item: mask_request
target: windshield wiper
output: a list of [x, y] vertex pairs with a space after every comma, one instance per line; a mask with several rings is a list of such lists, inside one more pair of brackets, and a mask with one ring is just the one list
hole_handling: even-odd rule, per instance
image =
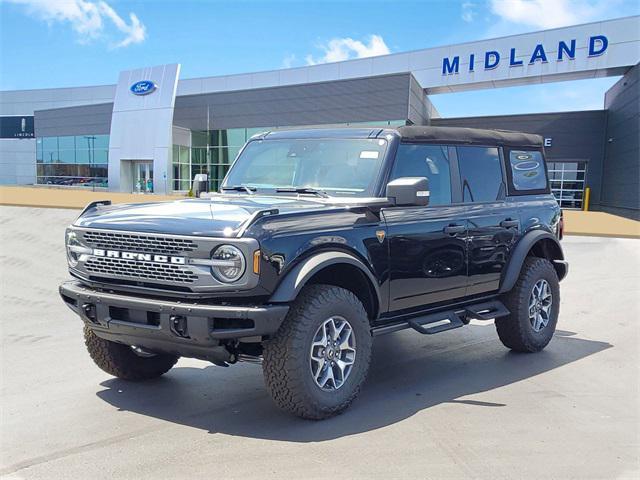
[[249, 194], [249, 195], [253, 195], [257, 188], [255, 187], [244, 185], [234, 185], [232, 186], [223, 186], [221, 189], [224, 191], [243, 191]]
[[284, 187], [282, 188], [276, 188], [276, 192], [289, 193], [312, 194], [320, 197], [327, 198], [330, 196], [324, 191], [309, 187]]

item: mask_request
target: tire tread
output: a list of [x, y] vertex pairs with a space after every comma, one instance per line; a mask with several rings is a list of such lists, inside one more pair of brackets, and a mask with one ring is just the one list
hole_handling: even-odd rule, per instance
[[[497, 318], [495, 322], [497, 332], [500, 339], [505, 346], [515, 351], [532, 353], [542, 350], [547, 344], [541, 345], [535, 342], [527, 327], [528, 318], [524, 319], [518, 317], [523, 302], [528, 305], [530, 292], [527, 286], [542, 274], [549, 274], [558, 285], [557, 273], [549, 260], [537, 257], [526, 257], [519, 277], [512, 290], [503, 296], [502, 300], [507, 309], [511, 312], [508, 316]], [[554, 301], [559, 303], [559, 295]]]
[[[275, 403], [282, 409], [304, 418], [317, 420], [330, 417], [346, 409], [357, 396], [362, 382], [359, 383], [349, 397], [339, 404], [328, 408], [307, 395], [304, 381], [306, 361], [308, 353], [305, 348], [300, 348], [309, 329], [314, 327], [314, 316], [323, 305], [339, 302], [348, 302], [360, 312], [361, 319], [365, 319], [369, 328], [366, 311], [358, 298], [351, 292], [345, 289], [328, 285], [311, 285], [304, 288], [288, 313], [286, 318], [275, 336], [264, 343], [263, 360], [263, 370], [266, 386]], [[370, 355], [362, 355], [365, 371], [369, 370]]]
[[147, 358], [136, 355], [129, 346], [106, 340], [97, 336], [86, 324], [84, 330], [85, 345], [93, 361], [105, 372], [122, 379], [133, 381], [143, 381], [159, 377], [170, 370], [178, 360], [177, 356], [166, 354], [159, 354]]

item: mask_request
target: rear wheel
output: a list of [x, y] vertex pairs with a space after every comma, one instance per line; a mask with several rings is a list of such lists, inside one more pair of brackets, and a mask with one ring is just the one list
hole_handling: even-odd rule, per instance
[[323, 419], [339, 413], [348, 407], [358, 394], [368, 372], [372, 341], [367, 314], [361, 302], [352, 292], [338, 287], [326, 285], [312, 285], [304, 289], [292, 306], [284, 322], [274, 337], [264, 343], [263, 368], [267, 388], [276, 404], [281, 408], [300, 417], [311, 419]]
[[503, 297], [503, 302], [511, 313], [507, 316], [496, 319], [495, 324], [500, 339], [505, 346], [513, 350], [521, 352], [536, 352], [545, 348], [553, 336], [558, 319], [560, 298], [559, 283], [556, 271], [549, 260], [535, 257], [528, 257], [525, 261], [518, 280], [512, 290]]
[[85, 344], [92, 359], [102, 370], [109, 374], [122, 379], [134, 381], [142, 381], [159, 377], [171, 369], [180, 357], [166, 354], [150, 354], [134, 347], [113, 342], [100, 338], [89, 328], [85, 325], [84, 332]]

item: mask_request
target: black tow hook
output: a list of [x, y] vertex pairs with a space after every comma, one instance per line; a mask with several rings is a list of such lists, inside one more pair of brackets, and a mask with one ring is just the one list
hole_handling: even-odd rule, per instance
[[187, 317], [180, 315], [170, 315], [170, 327], [173, 333], [180, 337], [185, 338], [189, 338], [188, 332]]
[[82, 305], [82, 311], [85, 317], [90, 321], [95, 324], [99, 324], [97, 317], [96, 310], [96, 306], [90, 303], [86, 303]]

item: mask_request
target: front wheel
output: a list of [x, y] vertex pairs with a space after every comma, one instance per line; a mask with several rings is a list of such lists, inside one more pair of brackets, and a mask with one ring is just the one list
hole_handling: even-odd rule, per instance
[[549, 260], [535, 257], [528, 257], [525, 261], [518, 279], [512, 290], [505, 295], [502, 300], [511, 313], [507, 316], [496, 319], [495, 324], [500, 339], [505, 346], [515, 351], [524, 352], [536, 352], [544, 349], [551, 339], [555, 331], [558, 318], [560, 298], [559, 281], [555, 269]]
[[309, 419], [322, 419], [338, 414], [348, 407], [358, 394], [368, 372], [372, 341], [369, 321], [363, 305], [352, 292], [338, 287], [326, 285], [310, 285], [303, 290], [292, 306], [285, 320], [274, 337], [264, 343], [263, 360], [263, 370], [268, 391], [279, 407], [298, 416]]

